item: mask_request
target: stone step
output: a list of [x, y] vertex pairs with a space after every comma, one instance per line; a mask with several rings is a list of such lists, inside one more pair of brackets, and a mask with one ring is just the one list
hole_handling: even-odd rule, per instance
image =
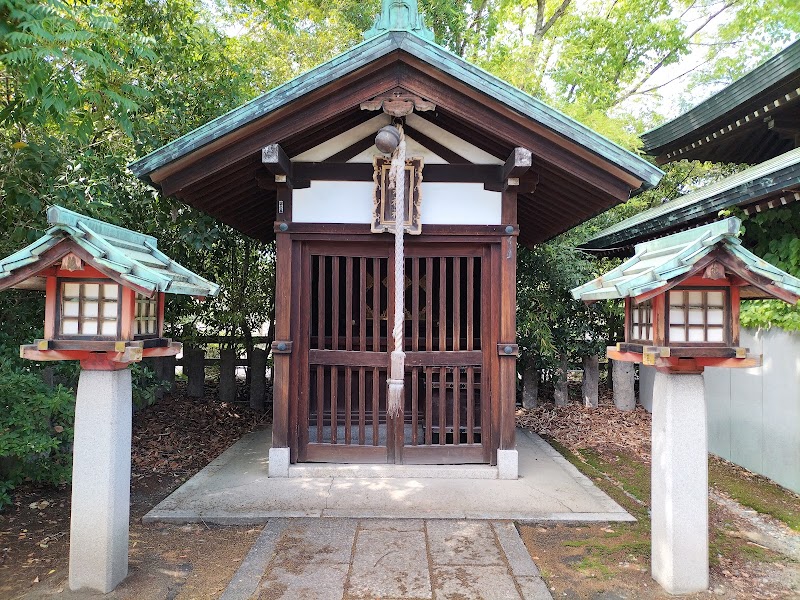
[[498, 467], [488, 465], [395, 465], [315, 463], [289, 465], [289, 478], [353, 478], [357, 479], [374, 478], [409, 479], [435, 478], [440, 479], [498, 479]]

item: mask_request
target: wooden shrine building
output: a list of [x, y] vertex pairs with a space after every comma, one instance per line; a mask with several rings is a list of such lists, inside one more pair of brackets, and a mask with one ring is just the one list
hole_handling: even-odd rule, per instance
[[[286, 474], [289, 462], [419, 463], [423, 464], [496, 463], [499, 450], [514, 450], [516, 254], [517, 242], [530, 246], [548, 239], [658, 183], [661, 171], [564, 115], [438, 46], [418, 13], [415, 0], [384, 0], [380, 16], [361, 44], [136, 161], [130, 167], [139, 178], [263, 242], [276, 241], [277, 262], [273, 448], [270, 455], [270, 474]], [[403, 281], [395, 279], [392, 197], [387, 186], [388, 158], [374, 145], [377, 131], [392, 124], [403, 126], [407, 158], [404, 265]], [[395, 291], [403, 285], [405, 371], [402, 412], [390, 417], [386, 405]], [[272, 466], [277, 452], [285, 451], [285, 473]]]

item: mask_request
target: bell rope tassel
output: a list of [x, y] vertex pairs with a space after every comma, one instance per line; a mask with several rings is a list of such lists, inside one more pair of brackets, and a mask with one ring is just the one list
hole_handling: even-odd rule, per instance
[[393, 154], [389, 177], [389, 187], [395, 189], [395, 208], [394, 289], [394, 325], [393, 330], [394, 348], [391, 354], [391, 368], [388, 380], [388, 387], [387, 414], [391, 417], [398, 417], [403, 410], [404, 394], [405, 355], [403, 349], [404, 325], [405, 317], [404, 310], [405, 306], [404, 295], [405, 285], [404, 262], [405, 169], [406, 157], [406, 144], [402, 125], [397, 125], [400, 135], [400, 141], [397, 148]]

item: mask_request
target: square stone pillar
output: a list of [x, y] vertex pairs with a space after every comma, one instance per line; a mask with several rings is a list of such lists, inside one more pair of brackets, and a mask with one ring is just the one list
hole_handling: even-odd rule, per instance
[[668, 374], [656, 372], [653, 391], [651, 497], [652, 577], [670, 594], [683, 594], [704, 591], [709, 586], [708, 537], [708, 468], [706, 407], [702, 374]]
[[128, 569], [132, 411], [131, 372], [128, 368], [121, 370], [81, 370], [77, 394], [73, 456], [73, 471], [69, 573], [69, 586], [71, 590], [90, 589], [105, 593], [110, 592], [126, 577]]

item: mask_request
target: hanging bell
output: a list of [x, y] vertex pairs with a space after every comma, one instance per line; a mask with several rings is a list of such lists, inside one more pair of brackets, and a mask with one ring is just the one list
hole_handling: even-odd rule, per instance
[[398, 146], [400, 142], [400, 134], [397, 128], [391, 125], [387, 125], [380, 129], [375, 138], [375, 144], [379, 151], [385, 154], [391, 154]]

